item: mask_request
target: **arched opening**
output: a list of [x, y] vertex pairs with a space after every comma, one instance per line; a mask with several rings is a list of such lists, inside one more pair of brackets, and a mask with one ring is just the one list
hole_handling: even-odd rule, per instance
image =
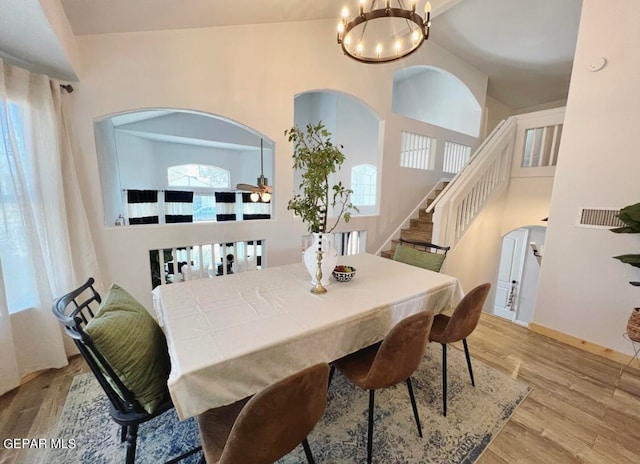
[[393, 112], [419, 121], [459, 132], [475, 137], [479, 136], [481, 124], [481, 108], [478, 102], [466, 85], [453, 75], [441, 69], [427, 66], [414, 66], [400, 69], [394, 72], [392, 108]]
[[[266, 177], [273, 179], [274, 166], [273, 143], [255, 130], [224, 117], [186, 110], [152, 109], [128, 112], [101, 118], [94, 124], [104, 207], [105, 225], [115, 225], [233, 220], [247, 219], [242, 193], [233, 187], [239, 183], [254, 184], [262, 169]], [[271, 203], [262, 204], [260, 220], [271, 216]], [[260, 139], [264, 141], [264, 166], [261, 166]]]
[[[359, 212], [352, 215], [376, 215], [379, 208], [380, 171], [378, 167], [380, 163], [380, 118], [367, 104], [352, 96], [340, 92], [325, 90], [304, 92], [296, 96], [294, 103], [294, 120], [297, 127], [304, 128], [308, 123], [315, 124], [321, 121], [332, 135], [331, 138], [334, 144], [343, 145], [342, 151], [346, 159], [340, 171], [334, 175], [333, 183], [341, 182], [354, 191], [354, 198], [369, 202], [358, 205]], [[368, 166], [367, 195], [363, 197], [360, 193], [356, 198], [356, 190], [362, 191], [364, 185], [354, 186], [353, 179], [362, 179], [362, 177], [353, 175], [353, 168], [364, 165]], [[294, 189], [300, 184], [301, 172], [294, 172]]]
[[510, 232], [503, 237], [496, 288], [493, 314], [507, 319], [520, 325], [527, 326], [533, 319], [540, 267], [547, 227], [537, 226], [520, 227]]

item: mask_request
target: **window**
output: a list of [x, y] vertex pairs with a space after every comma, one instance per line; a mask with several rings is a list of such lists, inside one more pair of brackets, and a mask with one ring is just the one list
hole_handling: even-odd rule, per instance
[[39, 305], [33, 252], [25, 238], [28, 234], [27, 216], [23, 213], [23, 209], [30, 200], [24, 197], [33, 186], [19, 186], [15, 184], [16, 178], [31, 183], [30, 158], [25, 147], [22, 108], [16, 104], [8, 103], [8, 114], [0, 109], [0, 217], [0, 260], [2, 265], [4, 284], [9, 312], [12, 313]]
[[374, 206], [376, 203], [376, 190], [377, 170], [374, 166], [367, 164], [361, 164], [353, 167], [351, 171], [351, 188], [353, 192], [351, 200], [355, 206]]
[[193, 222], [215, 221], [217, 212], [215, 200], [215, 195], [212, 193], [206, 193], [194, 192], [193, 215]]
[[471, 153], [471, 147], [466, 145], [448, 141], [446, 141], [444, 147], [444, 153], [443, 172], [447, 173], [456, 174], [467, 164]]
[[167, 178], [169, 187], [188, 187], [194, 190], [193, 207], [193, 222], [215, 221], [217, 212], [214, 192], [213, 189], [226, 189], [230, 187], [230, 171], [216, 166], [208, 165], [189, 164], [169, 167], [167, 170]]
[[423, 135], [402, 131], [401, 150], [401, 155], [400, 166], [410, 168], [426, 170], [432, 169], [431, 154], [431, 150], [433, 139]]
[[215, 166], [207, 165], [188, 164], [169, 167], [167, 170], [168, 186], [173, 187], [193, 187], [216, 188], [230, 188], [230, 171]]

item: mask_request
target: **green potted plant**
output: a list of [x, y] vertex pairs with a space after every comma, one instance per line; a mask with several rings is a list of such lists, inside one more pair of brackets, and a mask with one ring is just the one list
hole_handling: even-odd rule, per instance
[[[614, 233], [640, 233], [640, 203], [636, 203], [625, 207], [618, 213], [618, 218], [626, 225], [622, 227], [611, 229]], [[627, 324], [627, 334], [630, 339], [635, 341], [640, 342], [640, 308], [636, 307], [632, 311]], [[613, 257], [622, 262], [638, 268], [640, 268], [640, 254], [625, 254]], [[630, 284], [634, 286], [640, 286], [640, 282], [631, 280]]]
[[[296, 194], [288, 203], [287, 208], [299, 216], [306, 225], [308, 230], [314, 237], [314, 244], [305, 251], [305, 264], [312, 277], [312, 285], [316, 285], [317, 261], [316, 251], [321, 250], [322, 285], [329, 285], [329, 277], [337, 262], [337, 254], [330, 241], [330, 235], [342, 218], [349, 223], [352, 211], [359, 211], [350, 201], [352, 190], [347, 188], [340, 182], [330, 185], [330, 176], [338, 171], [344, 162], [345, 156], [342, 152], [342, 145], [335, 145], [331, 140], [331, 134], [321, 121], [316, 124], [307, 124], [305, 130], [295, 126], [284, 131], [289, 141], [294, 144], [293, 159], [293, 169], [301, 171], [300, 193]], [[329, 216], [332, 212], [337, 214], [328, 225]]]

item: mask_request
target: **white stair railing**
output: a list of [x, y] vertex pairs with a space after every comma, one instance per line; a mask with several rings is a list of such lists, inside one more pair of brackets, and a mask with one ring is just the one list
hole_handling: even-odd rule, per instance
[[432, 241], [440, 245], [455, 247], [475, 218], [492, 196], [502, 191], [508, 186], [510, 175], [516, 129], [516, 117], [511, 117], [497, 126], [491, 134], [487, 137], [462, 171], [458, 173], [444, 191], [427, 207], [426, 211], [434, 213], [433, 217], [434, 227]]

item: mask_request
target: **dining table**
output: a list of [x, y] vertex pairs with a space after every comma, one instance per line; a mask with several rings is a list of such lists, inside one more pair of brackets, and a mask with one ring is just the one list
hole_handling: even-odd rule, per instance
[[339, 257], [339, 263], [355, 268], [355, 275], [349, 283], [333, 280], [324, 294], [311, 293], [311, 278], [303, 263], [290, 264], [218, 277], [184, 281], [156, 287], [152, 293], [157, 319], [166, 336], [171, 365], [168, 387], [178, 415], [181, 420], [198, 415], [209, 409], [229, 404], [254, 394], [271, 384], [314, 364], [333, 361], [382, 340], [395, 324], [407, 316], [425, 310], [431, 310], [437, 314], [454, 306], [461, 300], [463, 293], [457, 278], [370, 254], [363, 253]]

